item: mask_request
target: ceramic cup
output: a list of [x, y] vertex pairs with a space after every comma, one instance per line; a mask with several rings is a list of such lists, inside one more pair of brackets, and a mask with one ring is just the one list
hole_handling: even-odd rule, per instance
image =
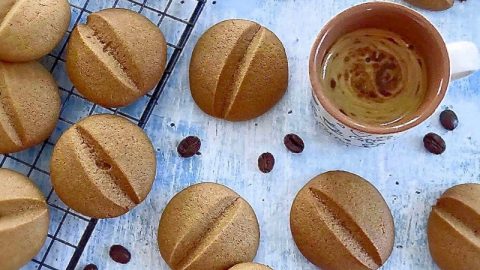
[[[355, 6], [342, 12], [329, 21], [319, 34], [314, 44], [310, 55], [309, 70], [312, 87], [314, 113], [318, 121], [325, 129], [329, 133], [345, 144], [363, 147], [373, 147], [381, 145], [420, 124], [432, 115], [439, 106], [446, 93], [450, 80], [464, 77], [469, 75], [480, 68], [480, 54], [477, 47], [472, 42], [458, 42], [447, 45], [438, 31], [425, 17], [413, 10], [398, 4], [383, 2], [372, 2]], [[378, 28], [387, 30], [397, 33], [413, 44], [426, 61], [428, 78], [428, 90], [424, 102], [412, 116], [394, 124], [382, 126], [371, 126], [357, 122], [343, 114], [339, 110], [325, 95], [320, 82], [320, 71], [325, 56], [332, 45], [342, 36], [350, 32], [365, 28]]]

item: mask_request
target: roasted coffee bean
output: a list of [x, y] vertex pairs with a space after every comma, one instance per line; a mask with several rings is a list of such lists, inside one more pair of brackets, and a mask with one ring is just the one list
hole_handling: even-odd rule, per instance
[[423, 141], [425, 148], [430, 152], [438, 155], [443, 153], [446, 149], [446, 145], [444, 140], [438, 135], [434, 133], [428, 133], [428, 134], [424, 136]]
[[261, 172], [262, 171], [263, 173], [267, 173], [271, 172], [274, 166], [275, 162], [274, 156], [270, 153], [267, 152], [260, 155], [258, 159], [258, 166]]
[[289, 134], [284, 137], [284, 143], [287, 149], [294, 153], [299, 153], [303, 152], [304, 148], [304, 143], [303, 141], [298, 135], [294, 134]]
[[194, 136], [189, 136], [187, 137], [181, 141], [177, 148], [177, 150], [180, 156], [186, 158], [194, 156], [198, 152], [199, 152], [201, 146], [201, 142], [199, 138]]
[[443, 127], [448, 130], [454, 130], [458, 125], [458, 118], [454, 111], [450, 110], [446, 109], [448, 110], [444, 110], [440, 115], [440, 121]]
[[85, 270], [98, 270], [98, 267], [94, 264], [89, 264], [85, 266], [84, 269]]
[[123, 264], [127, 264], [130, 260], [131, 259], [131, 255], [129, 251], [124, 247], [120, 245], [113, 245], [110, 249], [110, 250], [109, 254], [112, 259], [113, 260], [118, 263]]

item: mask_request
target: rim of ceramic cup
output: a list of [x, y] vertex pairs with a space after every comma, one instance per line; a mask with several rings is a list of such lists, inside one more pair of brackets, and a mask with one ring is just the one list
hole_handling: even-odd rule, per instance
[[[432, 115], [436, 110], [445, 96], [450, 80], [450, 60], [445, 42], [441, 35], [432, 23], [422, 15], [416, 11], [400, 4], [388, 2], [369, 2], [353, 6], [341, 12], [328, 21], [328, 22], [322, 29], [318, 35], [312, 47], [309, 60], [309, 74], [314, 96], [315, 96], [325, 110], [338, 121], [352, 129], [371, 134], [384, 135], [399, 133], [410, 129], [422, 123]], [[395, 126], [375, 126], [357, 122], [342, 113], [323, 93], [318, 71], [321, 67], [317, 66], [317, 54], [325, 37], [340, 19], [351, 19], [352, 15], [370, 8], [378, 8], [379, 6], [390, 7], [394, 7], [409, 15], [422, 25], [426, 32], [425, 34], [431, 34], [440, 47], [443, 52], [443, 67], [444, 73], [442, 77], [444, 81], [440, 83], [440, 88], [433, 100], [425, 101], [430, 103], [422, 110], [415, 113], [416, 116], [409, 121], [400, 125]]]

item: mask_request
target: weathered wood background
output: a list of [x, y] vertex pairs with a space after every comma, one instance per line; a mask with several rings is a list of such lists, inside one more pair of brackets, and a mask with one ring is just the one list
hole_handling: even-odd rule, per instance
[[[346, 8], [365, 1], [350, 0], [220, 0], [209, 2], [177, 67], [147, 127], [147, 131], [157, 150], [158, 172], [154, 188], [144, 203], [123, 217], [100, 221], [80, 261], [79, 270], [89, 263], [95, 263], [102, 269], [168, 269], [159, 254], [156, 240], [159, 218], [167, 202], [175, 193], [192, 184], [204, 181], [213, 181], [227, 185], [248, 200], [256, 211], [261, 227], [261, 242], [256, 261], [267, 264], [278, 270], [297, 269], [315, 269], [299, 252], [293, 242], [289, 228], [289, 210], [296, 192], [313, 176], [326, 171], [339, 169], [354, 172], [368, 179], [382, 192], [394, 215], [396, 231], [394, 251], [383, 269], [436, 269], [430, 257], [426, 240], [426, 221], [432, 204], [445, 189], [455, 184], [480, 181], [480, 73], [453, 83], [441, 107], [452, 107], [460, 117], [460, 127], [451, 133], [441, 128], [438, 119], [438, 112], [424, 124], [395, 141], [377, 149], [362, 149], [341, 145], [324, 133], [315, 123], [310, 105], [311, 91], [308, 75], [308, 57], [310, 48], [319, 30], [332, 16]], [[189, 92], [188, 77], [188, 65], [194, 44], [201, 34], [213, 24], [227, 18], [244, 18], [257, 21], [275, 32], [284, 43], [289, 57], [290, 77], [288, 92], [278, 105], [258, 119], [241, 123], [230, 123], [206, 116], [194, 103]], [[480, 0], [468, 0], [463, 3], [457, 2], [452, 9], [439, 13], [420, 11], [436, 25], [447, 41], [470, 40], [480, 46]], [[180, 158], [175, 152], [177, 143], [187, 135], [196, 135], [202, 139], [202, 155], [189, 159]], [[431, 131], [441, 134], [447, 142], [447, 150], [441, 157], [426, 153], [422, 145], [422, 136]], [[114, 263], [108, 256], [108, 248], [118, 242], [132, 251], [132, 261], [126, 266]], [[299, 155], [288, 152], [283, 145], [283, 136], [291, 132], [299, 134], [306, 143], [305, 151]], [[267, 151], [275, 154], [276, 166], [271, 174], [261, 174], [256, 165], [259, 154]], [[84, 227], [73, 221], [68, 221], [62, 233], [66, 237], [81, 234]], [[58, 261], [68, 259], [72, 253], [53, 247]], [[109, 5], [107, 0], [91, 0], [91, 11]], [[163, 32], [170, 37], [180, 34], [165, 27]], [[163, 0], [147, 0], [148, 5], [162, 5]], [[63, 75], [55, 74], [61, 85], [67, 80]], [[178, 0], [175, 7], [181, 15], [182, 6]], [[194, 5], [193, 0], [185, 0], [184, 5]]]

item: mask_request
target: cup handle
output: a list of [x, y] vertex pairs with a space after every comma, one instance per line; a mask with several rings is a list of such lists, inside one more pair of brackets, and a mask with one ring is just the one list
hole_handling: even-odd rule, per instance
[[470, 75], [476, 71], [480, 69], [480, 54], [479, 50], [475, 44], [471, 42], [461, 41], [447, 44], [447, 49], [449, 54], [451, 67], [451, 79], [456, 80]]

